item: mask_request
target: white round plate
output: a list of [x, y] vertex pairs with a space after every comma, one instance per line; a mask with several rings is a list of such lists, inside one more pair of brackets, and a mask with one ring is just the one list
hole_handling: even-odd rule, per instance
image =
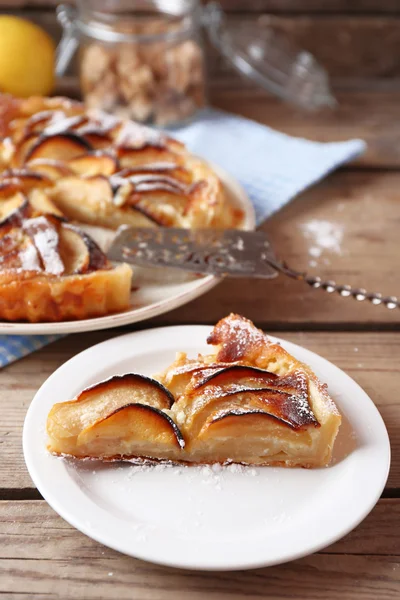
[[[103, 329], [121, 326], [145, 320], [172, 310], [202, 295], [215, 286], [221, 279], [211, 275], [200, 277], [174, 269], [146, 269], [135, 267], [133, 281], [133, 286], [138, 288], [131, 296], [132, 306], [128, 310], [102, 317], [73, 321], [38, 323], [16, 323], [0, 321], [0, 334], [65, 334]], [[255, 229], [255, 215], [253, 206], [244, 190], [236, 180], [221, 168], [213, 164], [212, 167], [222, 181], [230, 202], [244, 213], [242, 228], [248, 230]]]
[[131, 333], [99, 344], [74, 357], [58, 369], [41, 387], [31, 404], [26, 417], [23, 436], [24, 457], [31, 477], [45, 499], [69, 523], [90, 537], [116, 550], [144, 560], [175, 567], [208, 570], [226, 570], [247, 569], [285, 562], [319, 550], [345, 535], [365, 518], [378, 500], [386, 482], [390, 461], [390, 445], [385, 425], [373, 402], [349, 376], [321, 357], [299, 346], [282, 340], [282, 345], [299, 359], [309, 364], [323, 381], [328, 383], [330, 392], [344, 418], [336, 444], [333, 465], [327, 468], [310, 470], [263, 467], [255, 468], [232, 465], [225, 467], [196, 467], [174, 466], [138, 467], [125, 462], [105, 465], [92, 461], [76, 463], [51, 456], [45, 449], [45, 425], [48, 412], [55, 402], [69, 400], [85, 387], [110, 376], [131, 371], [151, 375], [163, 369], [174, 359], [176, 351], [186, 351], [192, 356], [210, 351], [205, 342], [210, 329], [206, 326], [178, 326]]

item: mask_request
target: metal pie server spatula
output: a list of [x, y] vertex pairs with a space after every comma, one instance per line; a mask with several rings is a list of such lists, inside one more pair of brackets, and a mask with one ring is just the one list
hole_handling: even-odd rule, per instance
[[303, 281], [313, 288], [318, 288], [330, 293], [336, 292], [343, 297], [351, 297], [359, 301], [368, 300], [375, 305], [383, 305], [390, 309], [399, 308], [400, 302], [396, 297], [384, 297], [378, 293], [370, 293], [363, 289], [357, 289], [347, 285], [340, 285], [333, 281], [324, 281], [320, 277], [308, 275], [290, 268], [276, 257], [266, 234], [260, 231], [223, 230], [207, 229], [191, 230], [176, 228], [135, 228], [123, 226], [118, 231], [107, 253], [110, 260], [127, 262], [141, 266], [164, 267], [172, 267], [194, 272], [225, 277], [248, 278], [272, 278], [281, 273], [296, 280]]

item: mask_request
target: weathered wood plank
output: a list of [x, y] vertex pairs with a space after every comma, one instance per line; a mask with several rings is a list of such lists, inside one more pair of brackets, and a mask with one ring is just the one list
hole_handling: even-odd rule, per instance
[[[392, 444], [392, 466], [388, 484], [389, 488], [400, 488], [400, 404], [398, 400], [399, 361], [400, 351], [400, 333], [343, 333], [325, 332], [303, 333], [299, 332], [281, 335], [286, 339], [293, 341], [321, 354], [345, 370], [366, 390], [378, 407], [387, 425]], [[0, 411], [2, 418], [0, 424], [0, 443], [1, 453], [0, 488], [16, 489], [32, 487], [32, 483], [26, 470], [22, 454], [21, 439], [24, 417], [28, 406], [37, 389], [55, 369], [75, 354], [94, 344], [126, 331], [113, 330], [109, 332], [101, 332], [70, 336], [55, 343], [1, 370]], [[177, 316], [165, 315], [163, 324], [179, 324]], [[236, 311], [241, 311], [240, 304], [236, 304]], [[154, 326], [155, 321], [149, 323]]]
[[[276, 15], [267, 13], [259, 13], [239, 15], [233, 13], [229, 18], [230, 28], [245, 22], [254, 28], [257, 22], [283, 35], [295, 46], [312, 52], [325, 67], [333, 81], [344, 79], [347, 84], [359, 81], [381, 79], [397, 79], [400, 74], [400, 19], [392, 15], [368, 16], [361, 17], [345, 15]], [[18, 14], [43, 26], [57, 41], [62, 32], [53, 10], [38, 10], [26, 9], [22, 12], [18, 10]], [[218, 51], [209, 49], [210, 58], [209, 65], [212, 76], [219, 78], [231, 70]], [[4, 9], [8, 12], [15, 12], [12, 8]]]
[[296, 600], [320, 600], [322, 592], [325, 600], [397, 600], [400, 588], [399, 564], [400, 557], [352, 556], [318, 554], [286, 565], [249, 572], [211, 573], [183, 572], [176, 570], [144, 565], [126, 557], [111, 560], [103, 558], [95, 561], [79, 561], [3, 560], [0, 565], [0, 578], [4, 578], [3, 589], [6, 600], [41, 600], [47, 598], [63, 600], [67, 597], [77, 600], [105, 600], [118, 598], [118, 600], [161, 600], [203, 600], [206, 596], [212, 600], [257, 600], [264, 597], [267, 590], [269, 600], [281, 600], [289, 598]]
[[398, 87], [385, 91], [345, 91], [336, 93], [339, 105], [334, 111], [324, 110], [317, 113], [305, 113], [258, 90], [241, 88], [231, 80], [216, 82], [212, 87], [211, 99], [214, 106], [238, 114], [265, 124], [290, 135], [297, 136], [319, 141], [339, 141], [354, 138], [362, 138], [369, 144], [364, 155], [354, 162], [358, 165], [368, 167], [398, 168], [400, 164], [400, 148], [398, 142], [400, 131], [400, 91]]
[[[0, 560], [11, 559], [69, 560], [74, 561], [97, 559], [103, 556], [107, 558], [117, 558], [118, 554], [78, 532], [54, 512], [46, 502], [40, 500], [36, 501], [0, 501]], [[381, 499], [371, 513], [355, 530], [338, 542], [324, 549], [322, 553], [357, 555], [363, 554], [387, 556], [399, 554], [400, 524], [400, 499]], [[46, 537], [50, 543], [42, 544]], [[37, 535], [40, 528], [41, 535]]]
[[7, 599], [28, 597], [33, 600], [41, 598], [69, 598], [91, 600], [105, 600], [110, 598], [144, 600], [202, 600], [206, 596], [218, 600], [238, 600], [245, 597], [251, 600], [263, 597], [268, 589], [268, 599], [275, 600], [286, 598], [316, 600], [321, 598], [321, 589], [326, 600], [394, 600], [400, 594], [400, 557], [392, 553], [396, 546], [396, 532], [398, 536], [400, 500], [385, 500], [380, 502], [373, 512], [357, 530], [324, 552], [281, 566], [245, 572], [209, 573], [168, 569], [145, 563], [119, 554], [87, 538], [64, 522], [43, 502], [0, 503], [0, 589]]
[[[307, 13], [342, 13], [346, 14], [383, 13], [396, 13], [400, 12], [400, 8], [397, 0], [353, 0], [349, 2], [345, 0], [325, 0], [321, 4], [321, 0], [219, 0], [225, 11], [232, 12], [265, 12], [298, 14]], [[58, 0], [0, 0], [0, 8], [43, 8], [54, 7], [59, 3]], [[66, 0], [66, 3], [73, 3], [73, 0]], [[202, 0], [204, 5], [210, 0]]]

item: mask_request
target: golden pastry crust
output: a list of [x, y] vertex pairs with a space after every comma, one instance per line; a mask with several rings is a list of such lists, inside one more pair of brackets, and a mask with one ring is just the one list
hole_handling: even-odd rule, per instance
[[[116, 388], [113, 378], [83, 392], [73, 401], [56, 404], [48, 416], [49, 451], [57, 454], [113, 460], [147, 459], [199, 464], [236, 462], [246, 464], [309, 468], [326, 466], [330, 463], [334, 442], [342, 419], [327, 391], [309, 367], [298, 361], [278, 344], [272, 342], [248, 320], [236, 315], [230, 315], [217, 324], [208, 340], [215, 348], [215, 353], [190, 360], [181, 352], [173, 364], [153, 381], [130, 373], [118, 379]], [[143, 406], [152, 407], [155, 411], [144, 411]], [[165, 403], [159, 403], [160, 394]], [[121, 382], [125, 390], [121, 394]]]
[[130, 305], [131, 271], [128, 265], [123, 264], [109, 270], [101, 270], [82, 275], [73, 275], [62, 277], [49, 277], [26, 271], [20, 278], [9, 274], [0, 274], [0, 319], [10, 321], [49, 322], [84, 319], [103, 316], [115, 312], [126, 310]]

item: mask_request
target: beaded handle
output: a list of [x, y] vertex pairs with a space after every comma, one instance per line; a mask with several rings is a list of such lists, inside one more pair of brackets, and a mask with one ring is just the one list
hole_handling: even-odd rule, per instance
[[337, 293], [343, 297], [351, 297], [358, 301], [368, 300], [374, 305], [383, 305], [389, 309], [400, 308], [400, 302], [396, 296], [388, 296], [384, 297], [381, 293], [369, 292], [362, 288], [354, 288], [348, 285], [340, 285], [330, 279], [326, 281], [317, 276], [312, 276], [292, 269], [285, 264], [278, 261], [269, 261], [278, 271], [294, 279], [303, 281], [315, 289], [322, 289], [329, 293]]

